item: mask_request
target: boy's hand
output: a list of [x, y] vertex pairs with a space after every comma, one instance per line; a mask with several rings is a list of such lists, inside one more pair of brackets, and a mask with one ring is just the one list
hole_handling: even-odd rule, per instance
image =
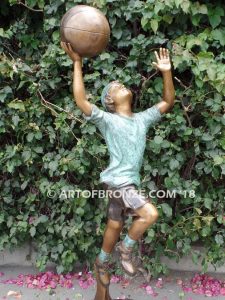
[[72, 48], [70, 43], [62, 42], [61, 40], [60, 44], [61, 46], [73, 61], [73, 62], [78, 61], [82, 61], [82, 58], [78, 53], [74, 52]]
[[152, 63], [154, 67], [155, 67], [161, 71], [162, 72], [169, 71], [171, 69], [171, 65], [169, 55], [169, 50], [165, 48], [160, 48], [159, 55], [158, 55], [157, 51], [154, 51], [157, 61], [157, 63], [155, 62]]

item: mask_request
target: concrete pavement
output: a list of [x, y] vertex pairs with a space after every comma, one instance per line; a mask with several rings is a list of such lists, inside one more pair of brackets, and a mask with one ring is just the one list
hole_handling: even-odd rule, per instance
[[[139, 287], [144, 281], [144, 277], [138, 277], [127, 280], [125, 285], [125, 281], [118, 283], [111, 283], [110, 288], [110, 294], [113, 299], [121, 299], [144, 300], [152, 299], [161, 300], [206, 300], [206, 295], [199, 295], [188, 292], [183, 292], [181, 285], [181, 282], [188, 282], [197, 272], [185, 272], [170, 270], [170, 274], [167, 276], [161, 276], [162, 280], [162, 288], [156, 286], [157, 279], [151, 280], [149, 284], [153, 290], [155, 294], [147, 294], [147, 290]], [[17, 285], [0, 283], [0, 300], [7, 299], [36, 300], [93, 300], [95, 293], [96, 284], [95, 283], [86, 289], [81, 288], [77, 279], [72, 279], [74, 285], [71, 289], [58, 286], [54, 289], [46, 290], [40, 290]], [[9, 266], [5, 265], [0, 267], [0, 272], [4, 272], [4, 276], [0, 276], [0, 281], [11, 278], [16, 279], [19, 274], [36, 274], [40, 273], [35, 267], [13, 266]], [[224, 281], [225, 279], [224, 274], [212, 273], [214, 274], [206, 273], [213, 276], [213, 277]], [[215, 297], [210, 297], [210, 299], [225, 300], [225, 296], [217, 296]], [[16, 298], [16, 294], [11, 296], [7, 296], [9, 291], [19, 292], [18, 293]], [[54, 267], [47, 267], [45, 271], [55, 271]]]

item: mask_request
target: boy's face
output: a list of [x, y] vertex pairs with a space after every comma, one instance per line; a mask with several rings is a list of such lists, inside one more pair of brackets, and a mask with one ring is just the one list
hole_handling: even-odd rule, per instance
[[113, 100], [113, 101], [115, 104], [120, 103], [125, 101], [129, 101], [130, 105], [132, 102], [133, 96], [132, 92], [128, 89], [121, 83], [117, 81], [116, 81], [114, 82], [113, 82], [109, 90], [109, 95]]

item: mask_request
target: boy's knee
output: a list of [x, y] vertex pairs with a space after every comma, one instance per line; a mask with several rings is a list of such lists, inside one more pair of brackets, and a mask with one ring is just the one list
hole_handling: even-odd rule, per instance
[[109, 218], [109, 222], [108, 220], [110, 228], [117, 230], [121, 229], [123, 226], [124, 222], [122, 221], [118, 221], [110, 219]]
[[150, 210], [149, 210], [146, 217], [146, 222], [150, 224], [155, 223], [157, 220], [159, 216], [158, 210], [155, 208]]
[[154, 221], [155, 222], [156, 222], [159, 216], [159, 213], [157, 209], [155, 209], [153, 213], [152, 211], [152, 217]]

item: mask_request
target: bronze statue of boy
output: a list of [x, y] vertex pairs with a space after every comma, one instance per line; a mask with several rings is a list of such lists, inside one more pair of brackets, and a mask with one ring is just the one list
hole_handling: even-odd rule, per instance
[[173, 107], [174, 103], [175, 94], [171, 70], [171, 66], [168, 49], [160, 48], [159, 53], [155, 52], [157, 63], [153, 61], [153, 66], [162, 72], [163, 80], [163, 99], [158, 103], [142, 112], [136, 113], [131, 111], [133, 97], [132, 92], [121, 83], [117, 81], [112, 81], [103, 89], [101, 97], [102, 104], [106, 111], [99, 109], [96, 105], [89, 102], [86, 97], [82, 73], [82, 58], [76, 53], [74, 53], [69, 43], [61, 42], [61, 46], [74, 62], [73, 91], [76, 104], [81, 109], [84, 118], [94, 123], [98, 128], [104, 137], [108, 147], [110, 155], [110, 166], [100, 174], [100, 181], [103, 185], [104, 189], [116, 192], [120, 192], [120, 197], [113, 196], [109, 197], [107, 212], [108, 219], [104, 234], [102, 247], [100, 252], [95, 261], [95, 269], [102, 286], [106, 288], [105, 294], [101, 291], [95, 295], [95, 300], [111, 300], [107, 288], [110, 282], [110, 276], [108, 270], [108, 262], [111, 254], [118, 240], [123, 227], [125, 218], [129, 213], [135, 217], [124, 240], [119, 242], [117, 248], [120, 254], [120, 262], [125, 272], [131, 276], [135, 275], [137, 271], [136, 267], [132, 261], [132, 250], [136, 242], [140, 239], [143, 234], [158, 218], [158, 212], [155, 206], [151, 203], [151, 199], [139, 194], [137, 188], [140, 184], [140, 180], [139, 171], [142, 164], [143, 155], [146, 141], [146, 134], [149, 128], [156, 123], [161, 120], [163, 114], [167, 112]]

